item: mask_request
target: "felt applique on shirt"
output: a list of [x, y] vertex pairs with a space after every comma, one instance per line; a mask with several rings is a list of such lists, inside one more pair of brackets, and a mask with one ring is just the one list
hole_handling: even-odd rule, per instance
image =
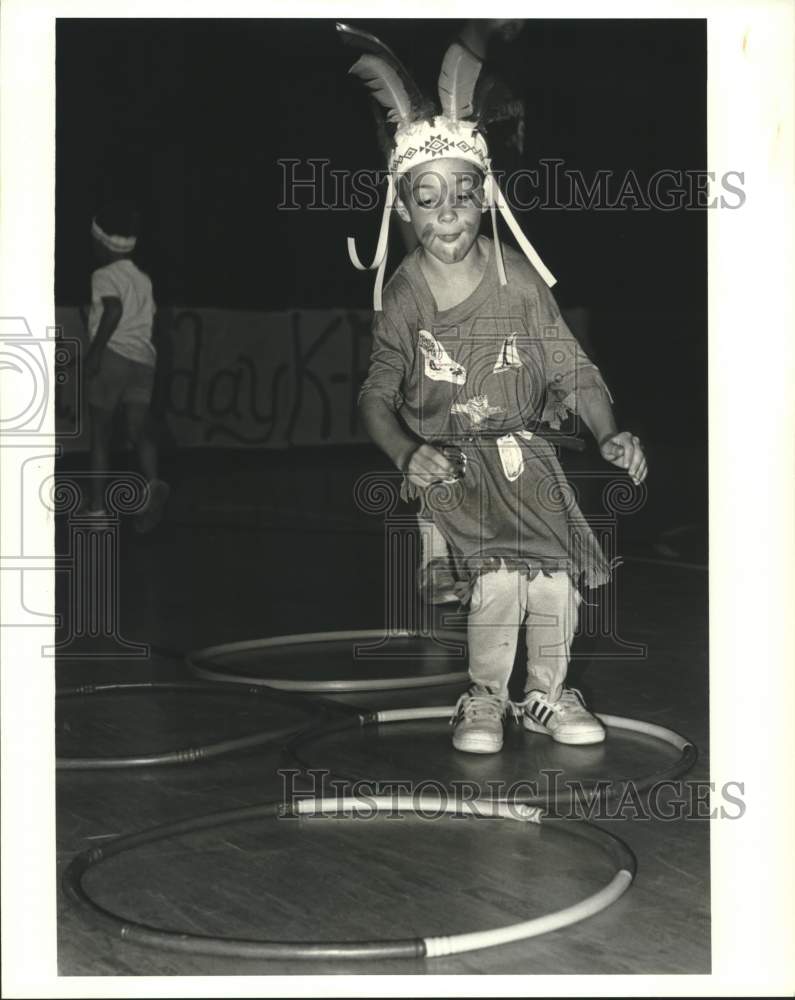
[[512, 482], [518, 479], [524, 470], [525, 462], [522, 450], [514, 435], [509, 433], [497, 439], [497, 444], [504, 475], [508, 481]]
[[522, 367], [522, 362], [519, 356], [516, 345], [517, 333], [511, 333], [503, 342], [496, 362], [493, 368], [493, 373], [498, 373]]
[[497, 439], [498, 450], [504, 474], [509, 481], [513, 482], [521, 476], [525, 468], [525, 460], [523, 451], [516, 436], [529, 443], [534, 437], [533, 432], [522, 430], [515, 434], [510, 433]]
[[502, 407], [490, 406], [486, 395], [477, 395], [469, 399], [464, 403], [455, 403], [451, 408], [451, 413], [465, 415], [470, 421], [472, 427], [477, 428], [491, 417], [505, 412]]
[[428, 332], [428, 331], [420, 329], [419, 334], [419, 346], [423, 353], [425, 361], [425, 375], [435, 381], [446, 381], [458, 385], [464, 385], [466, 381], [466, 369], [451, 358], [443, 346]]

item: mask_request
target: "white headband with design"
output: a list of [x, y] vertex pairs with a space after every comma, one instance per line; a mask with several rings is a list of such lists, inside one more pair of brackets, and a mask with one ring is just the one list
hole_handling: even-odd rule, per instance
[[136, 247], [136, 236], [123, 236], [107, 234], [99, 225], [96, 221], [96, 219], [92, 219], [91, 230], [92, 235], [104, 246], [111, 251], [119, 253], [129, 253]]
[[363, 265], [356, 250], [354, 238], [348, 237], [348, 252], [354, 266], [361, 270], [377, 270], [373, 303], [376, 311], [382, 311], [382, 290], [387, 258], [389, 221], [396, 196], [396, 180], [400, 175], [417, 166], [443, 158], [456, 158], [472, 163], [485, 174], [484, 195], [491, 214], [499, 281], [504, 286], [507, 282], [497, 224], [497, 211], [501, 214], [522, 251], [548, 285], [553, 286], [556, 280], [525, 236], [503, 196], [492, 170], [486, 142], [475, 121], [469, 120], [475, 113], [473, 98], [482, 63], [472, 52], [457, 43], [451, 45], [444, 57], [438, 83], [438, 88], [443, 114], [430, 118], [428, 108], [408, 73], [392, 51], [374, 36], [337, 23], [337, 29], [345, 43], [365, 52], [349, 70], [363, 81], [377, 102], [387, 109], [387, 120], [397, 125], [389, 167], [386, 198], [375, 256], [370, 265]]

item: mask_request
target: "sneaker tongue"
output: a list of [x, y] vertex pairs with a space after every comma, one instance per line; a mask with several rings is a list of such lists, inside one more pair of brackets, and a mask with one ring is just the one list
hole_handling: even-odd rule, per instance
[[571, 710], [586, 711], [584, 701], [579, 693], [573, 689], [567, 689], [562, 694], [558, 704], [563, 710]]

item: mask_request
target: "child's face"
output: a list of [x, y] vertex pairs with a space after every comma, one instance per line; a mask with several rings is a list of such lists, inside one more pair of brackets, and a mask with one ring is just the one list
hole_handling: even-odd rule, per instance
[[446, 158], [429, 162], [409, 171], [401, 187], [401, 194], [396, 201], [396, 209], [403, 220], [410, 223], [424, 250], [443, 263], [455, 263], [465, 258], [474, 244], [478, 234], [482, 212], [485, 210], [482, 174], [471, 164], [463, 160]]

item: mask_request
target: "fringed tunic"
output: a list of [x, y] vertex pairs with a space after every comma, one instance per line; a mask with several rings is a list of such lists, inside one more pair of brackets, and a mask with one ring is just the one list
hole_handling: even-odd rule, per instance
[[452, 445], [465, 455], [465, 470], [458, 479], [419, 491], [405, 480], [403, 498], [421, 497], [423, 513], [432, 518], [448, 544], [459, 577], [471, 588], [478, 575], [505, 566], [519, 570], [532, 579], [537, 573], [565, 570], [577, 586], [596, 587], [610, 579], [610, 566], [576, 502], [551, 444], [535, 432], [543, 422], [557, 428], [569, 412], [577, 412], [578, 395], [585, 390], [608, 391], [600, 374], [568, 329], [549, 289], [525, 258], [504, 247], [508, 286], [500, 286], [494, 264], [492, 240], [479, 237], [489, 258], [479, 285], [461, 304], [439, 311], [419, 263], [419, 249], [406, 257], [384, 290], [384, 311], [375, 315], [370, 369], [360, 393], [382, 396], [417, 437], [436, 446]]

